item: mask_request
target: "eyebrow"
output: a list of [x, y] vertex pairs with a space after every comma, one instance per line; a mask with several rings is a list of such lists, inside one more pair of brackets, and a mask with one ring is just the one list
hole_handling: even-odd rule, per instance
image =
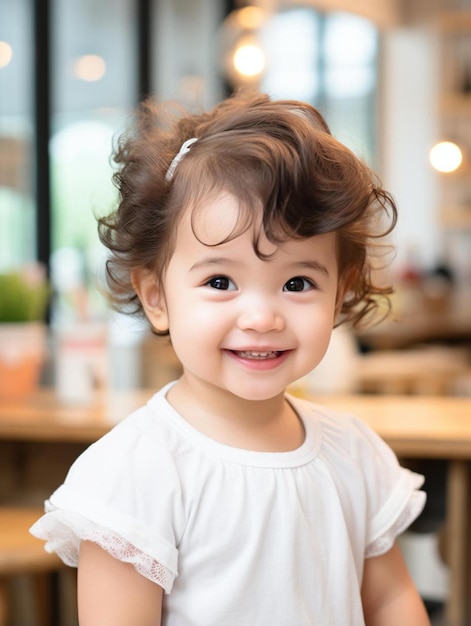
[[222, 265], [235, 265], [236, 261], [233, 260], [226, 257], [208, 257], [194, 263], [191, 267], [189, 271], [197, 270], [202, 268], [207, 267]]
[[325, 265], [317, 261], [305, 260], [307, 261], [302, 261], [291, 263], [292, 267], [297, 267], [301, 269], [310, 269], [324, 274], [329, 277], [329, 271]]
[[[207, 257], [195, 263], [189, 270], [192, 271], [207, 267], [223, 265], [236, 265], [237, 261], [231, 259], [226, 257]], [[294, 269], [300, 269], [298, 270], [307, 269], [322, 273], [329, 277], [329, 271], [325, 265], [317, 261], [309, 260], [304, 261], [296, 261], [288, 265]]]

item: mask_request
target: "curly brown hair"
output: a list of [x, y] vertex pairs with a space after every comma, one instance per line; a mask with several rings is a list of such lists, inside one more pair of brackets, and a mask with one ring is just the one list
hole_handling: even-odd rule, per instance
[[[261, 204], [263, 208], [262, 228], [265, 235], [272, 242], [279, 243], [288, 238], [306, 238], [329, 232], [336, 232], [339, 274], [349, 288], [341, 309], [341, 320], [357, 325], [376, 312], [382, 299], [387, 301], [392, 288], [376, 283], [377, 260], [388, 246], [382, 239], [394, 228], [397, 218], [395, 202], [374, 173], [344, 145], [334, 138], [321, 114], [309, 104], [287, 100], [272, 101], [267, 95], [238, 93], [217, 105], [211, 111], [195, 114], [178, 111], [176, 117], [164, 106], [147, 100], [138, 108], [132, 132], [122, 136], [113, 155], [118, 168], [112, 178], [119, 192], [119, 204], [111, 214], [98, 219], [99, 237], [111, 253], [106, 265], [107, 294], [112, 305], [123, 312], [143, 314], [143, 310], [132, 283], [133, 272], [145, 270], [153, 273], [160, 280], [173, 251], [177, 223], [184, 209], [190, 206], [193, 211], [222, 191], [232, 193], [240, 202], [240, 218], [237, 227], [227, 238], [234, 238], [251, 226]], [[197, 140], [179, 164], [171, 178], [166, 176], [171, 163], [184, 141], [194, 136]], [[261, 258], [258, 233], [254, 238], [254, 249]]]

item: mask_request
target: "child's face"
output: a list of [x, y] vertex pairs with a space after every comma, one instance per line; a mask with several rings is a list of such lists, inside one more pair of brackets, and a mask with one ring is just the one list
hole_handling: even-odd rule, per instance
[[141, 282], [139, 293], [148, 317], [156, 329], [163, 330], [168, 326], [174, 350], [182, 363], [186, 380], [207, 390], [216, 387], [247, 400], [265, 400], [283, 393], [286, 386], [312, 370], [321, 360], [328, 346], [337, 310], [338, 273], [335, 249], [335, 235], [330, 233], [303, 240], [290, 240], [278, 246], [262, 239], [261, 252], [275, 254], [268, 261], [258, 258], [253, 248], [253, 228], [227, 243], [215, 245], [231, 232], [238, 214], [237, 200], [231, 195], [222, 194], [193, 216], [194, 234], [191, 224], [191, 212], [187, 210], [178, 226], [175, 249], [165, 273], [160, 291], [151, 279]]

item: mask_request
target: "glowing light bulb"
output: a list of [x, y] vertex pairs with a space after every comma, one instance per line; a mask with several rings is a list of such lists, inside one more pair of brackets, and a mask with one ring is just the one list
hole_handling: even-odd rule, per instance
[[463, 157], [461, 150], [457, 144], [449, 141], [443, 141], [438, 143], [431, 149], [429, 157], [431, 165], [438, 171], [444, 173], [454, 172], [462, 164]]
[[74, 67], [74, 73], [77, 78], [89, 82], [94, 82], [100, 80], [106, 72], [106, 64], [103, 58], [97, 55], [84, 55], [75, 60]]
[[11, 45], [4, 41], [0, 41], [0, 68], [3, 68], [9, 65], [13, 55]]
[[233, 62], [235, 69], [241, 76], [253, 78], [259, 76], [262, 72], [265, 66], [265, 57], [263, 52], [257, 44], [253, 43], [246, 43], [239, 46], [234, 53]]

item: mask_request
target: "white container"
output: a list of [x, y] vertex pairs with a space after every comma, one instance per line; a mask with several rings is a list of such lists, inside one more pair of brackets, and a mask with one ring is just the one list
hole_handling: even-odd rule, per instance
[[56, 336], [57, 340], [55, 375], [56, 392], [60, 401], [75, 404], [91, 404], [101, 397], [108, 385], [108, 355], [107, 328], [105, 324], [97, 323], [76, 323], [64, 328], [59, 329]]

